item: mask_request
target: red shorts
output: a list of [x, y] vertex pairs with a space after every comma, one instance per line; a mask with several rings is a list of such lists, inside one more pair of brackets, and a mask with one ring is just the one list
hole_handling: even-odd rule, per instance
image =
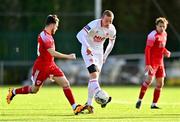
[[64, 76], [64, 74], [60, 68], [54, 63], [56, 62], [50, 62], [44, 63], [36, 61], [34, 64], [33, 69], [31, 80], [32, 80], [34, 85], [39, 86], [41, 86], [46, 79], [51, 75], [60, 77]]
[[151, 72], [147, 73], [151, 76], [156, 76], [156, 78], [165, 77], [166, 75], [164, 66], [152, 66], [153, 70], [153, 73], [149, 73]]

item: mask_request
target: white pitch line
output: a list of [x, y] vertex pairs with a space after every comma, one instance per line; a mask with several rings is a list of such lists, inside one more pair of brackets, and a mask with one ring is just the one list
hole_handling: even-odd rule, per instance
[[[110, 103], [119, 104], [135, 104], [136, 102], [137, 101], [131, 102], [133, 101], [116, 101], [118, 100], [114, 101], [114, 100]], [[160, 102], [160, 104], [167, 105], [180, 105], [180, 102], [167, 102], [169, 103], [165, 102]], [[151, 102], [152, 101], [148, 102], [143, 102], [143, 104], [150, 104]]]

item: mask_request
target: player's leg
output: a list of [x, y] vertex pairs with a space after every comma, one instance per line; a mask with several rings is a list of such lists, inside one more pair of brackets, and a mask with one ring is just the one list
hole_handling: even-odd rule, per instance
[[62, 86], [63, 90], [64, 93], [67, 99], [71, 105], [73, 110], [74, 110], [75, 115], [76, 115], [82, 111], [83, 110], [83, 106], [80, 105], [75, 103], [75, 101], [74, 96], [70, 87], [70, 86], [69, 82], [65, 76], [60, 76], [62, 77], [58, 76], [54, 76], [53, 78], [58, 85]]
[[[98, 58], [97, 60], [94, 54], [90, 55], [87, 55], [86, 50], [86, 48], [82, 46], [81, 51], [82, 56], [84, 61], [89, 73], [88, 89], [88, 96], [87, 101], [85, 107], [87, 108], [91, 108], [89, 112], [92, 113], [93, 111], [92, 103], [95, 92], [96, 91], [100, 90], [99, 81], [98, 83], [99, 73], [100, 69], [98, 69], [97, 64]], [[89, 106], [91, 107], [86, 107]]]
[[10, 104], [10, 103], [17, 94], [34, 94], [38, 92], [40, 87], [41, 86], [28, 85], [30, 86], [24, 86], [20, 88], [13, 89], [9, 89], [8, 94], [6, 100], [7, 98], [7, 103]]
[[153, 109], [159, 109], [159, 107], [157, 107], [157, 103], [159, 99], [161, 91], [164, 85], [165, 70], [164, 67], [160, 66], [157, 71], [156, 76], [156, 86], [154, 90], [153, 99], [153, 101], [151, 107]]
[[44, 71], [42, 72], [41, 70], [41, 72], [38, 70], [33, 70], [32, 77], [31, 76], [32, 84], [33, 85], [25, 86], [24, 86], [20, 88], [9, 89], [8, 94], [6, 98], [8, 104], [10, 104], [10, 103], [16, 95], [21, 94], [34, 94], [38, 92], [43, 83], [43, 82], [47, 77], [46, 73]]
[[99, 77], [99, 71], [96, 65], [94, 64], [93, 64], [88, 67], [89, 75], [88, 90], [88, 94], [87, 105], [88, 105], [92, 106], [92, 102], [93, 100], [94, 94], [100, 90], [101, 89], [98, 81]]
[[[86, 66], [88, 66], [87, 68], [89, 72], [89, 76], [88, 89], [88, 94], [87, 105], [86, 103], [85, 108], [92, 108], [90, 109], [89, 109], [89, 113], [93, 113], [93, 110], [92, 103], [94, 95], [100, 90], [101, 90], [99, 83], [99, 76], [102, 68], [103, 62], [103, 54], [93, 54], [95, 55], [88, 57], [91, 59], [93, 59], [93, 62], [88, 62], [88, 60], [84, 58]], [[107, 103], [109, 103], [111, 101], [111, 97], [110, 96], [108, 102], [104, 103], [106, 104], [101, 105], [102, 108], [106, 107]]]
[[151, 107], [153, 109], [159, 109], [159, 107], [157, 107], [157, 103], [160, 96], [161, 91], [164, 84], [164, 78], [163, 77], [161, 78], [156, 78], [156, 86], [154, 90], [153, 99], [153, 101]]
[[101, 89], [99, 85], [98, 79], [99, 77], [99, 73], [97, 68], [95, 64], [92, 64], [92, 65], [88, 67], [89, 75], [88, 90], [88, 96], [87, 101], [84, 107], [84, 110], [88, 110], [88, 113], [93, 113], [94, 111], [94, 109], [92, 105], [93, 98], [95, 93]]
[[149, 72], [148, 75], [143, 82], [141, 86], [140, 93], [139, 94], [138, 101], [136, 103], [136, 107], [138, 110], [141, 106], [142, 100], [146, 92], [146, 91], [152, 82], [154, 78], [155, 73], [154, 75], [155, 71], [152, 73]]
[[55, 63], [53, 64], [51, 65], [53, 66], [51, 66], [49, 75], [53, 75], [53, 80], [60, 86], [62, 86], [63, 90], [64, 93], [67, 99], [71, 105], [74, 111], [75, 116], [76, 115], [82, 111], [83, 107], [84, 106], [75, 103], [75, 101], [74, 96], [70, 87], [70, 83], [69, 82], [62, 71], [61, 70]]

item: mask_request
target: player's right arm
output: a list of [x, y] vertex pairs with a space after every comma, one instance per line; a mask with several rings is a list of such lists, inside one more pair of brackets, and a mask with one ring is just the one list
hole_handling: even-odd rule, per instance
[[88, 55], [92, 54], [92, 50], [91, 50], [90, 46], [87, 41], [87, 35], [88, 37], [87, 31], [86, 33], [83, 29], [76, 35], [78, 36], [76, 36], [80, 43], [85, 47], [86, 47], [86, 51], [87, 55]]
[[88, 42], [87, 43], [88, 34], [93, 30], [91, 29], [95, 28], [96, 22], [96, 20], [95, 20], [91, 22], [86, 25], [77, 35], [78, 36], [76, 36], [80, 43], [85, 47], [86, 47], [87, 50], [86, 51], [87, 55], [92, 55], [92, 51], [90, 46]]
[[59, 52], [54, 50], [53, 48], [50, 48], [46, 50], [51, 54], [51, 56], [62, 59], [62, 58], [67, 59], [76, 59], [76, 58], [75, 54], [67, 54], [59, 53]]
[[154, 44], [155, 40], [155, 33], [153, 32], [151, 32], [148, 36], [147, 38], [145, 52], [145, 61], [146, 67], [145, 68], [145, 72], [151, 72], [152, 74], [153, 70], [153, 69], [151, 65], [151, 59], [152, 61], [151, 56], [151, 49]]

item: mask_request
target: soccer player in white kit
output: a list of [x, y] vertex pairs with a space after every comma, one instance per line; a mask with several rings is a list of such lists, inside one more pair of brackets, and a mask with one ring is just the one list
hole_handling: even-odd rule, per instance
[[[102, 15], [101, 19], [97, 19], [92, 21], [89, 23], [77, 34], [77, 38], [82, 45], [81, 49], [81, 53], [84, 60], [86, 66], [89, 72], [88, 92], [88, 97], [87, 102], [84, 107], [84, 109], [87, 109], [89, 113], [93, 113], [93, 109], [92, 102], [94, 95], [101, 89], [98, 81], [101, 70], [103, 64], [106, 60], [108, 56], [113, 48], [115, 42], [116, 34], [116, 30], [113, 24], [112, 23], [114, 18], [114, 14], [109, 10], [105, 10]], [[109, 42], [104, 52], [104, 43], [106, 39], [109, 39]], [[103, 108], [111, 101], [111, 97], [109, 97], [109, 99], [107, 103], [100, 106]]]

